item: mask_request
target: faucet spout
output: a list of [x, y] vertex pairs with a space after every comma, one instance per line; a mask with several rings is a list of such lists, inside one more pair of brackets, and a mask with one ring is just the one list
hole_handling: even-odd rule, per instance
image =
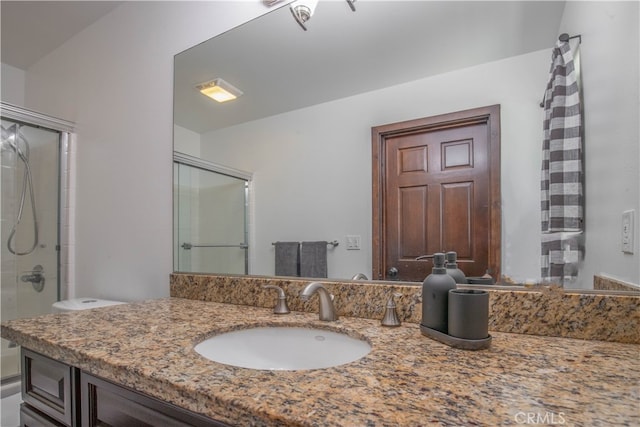
[[319, 297], [319, 319], [323, 321], [336, 321], [338, 318], [333, 302], [333, 295], [330, 294], [321, 282], [310, 282], [303, 290], [300, 294], [300, 298], [304, 301], [308, 301], [314, 293], [318, 293]]

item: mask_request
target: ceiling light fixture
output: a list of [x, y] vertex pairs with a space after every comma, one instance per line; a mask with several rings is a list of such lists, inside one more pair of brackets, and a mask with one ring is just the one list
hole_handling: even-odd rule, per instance
[[220, 103], [233, 100], [242, 95], [242, 91], [220, 78], [196, 85], [196, 87], [202, 94], [211, 98]]
[[290, 9], [296, 21], [303, 29], [303, 30], [307, 31], [305, 24], [313, 15], [317, 6], [318, 0], [297, 0], [290, 3]]
[[[312, 17], [318, 4], [318, 0], [296, 0], [289, 3], [290, 10], [296, 21], [305, 32], [307, 30], [305, 23]], [[356, 9], [354, 4], [356, 0], [346, 0], [351, 10], [355, 13]], [[267, 4], [272, 5], [277, 3], [281, 0], [264, 0], [270, 2]]]

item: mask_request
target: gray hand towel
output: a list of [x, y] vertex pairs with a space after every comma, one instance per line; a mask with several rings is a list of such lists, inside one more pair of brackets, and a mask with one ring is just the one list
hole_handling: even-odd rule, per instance
[[327, 278], [327, 241], [318, 241], [316, 242], [302, 242], [300, 248], [300, 277], [323, 278]]
[[275, 276], [286, 276], [299, 277], [299, 242], [275, 242]]

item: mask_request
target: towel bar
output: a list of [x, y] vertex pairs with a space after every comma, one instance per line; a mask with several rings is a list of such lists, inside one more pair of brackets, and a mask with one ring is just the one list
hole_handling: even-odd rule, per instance
[[241, 243], [237, 245], [207, 245], [209, 244], [201, 245], [188, 243], [184, 243], [180, 246], [185, 250], [189, 250], [193, 248], [218, 248], [233, 247], [237, 247], [243, 249], [248, 249], [248, 245], [243, 243]]
[[[339, 242], [336, 240], [334, 240], [330, 242], [327, 242], [328, 245], [333, 245], [331, 246], [335, 247], [339, 245]], [[272, 246], [273, 244], [274, 246], [279, 242], [272, 242]]]

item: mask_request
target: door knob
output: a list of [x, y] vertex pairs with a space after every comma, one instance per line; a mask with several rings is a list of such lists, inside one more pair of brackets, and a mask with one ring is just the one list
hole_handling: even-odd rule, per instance
[[398, 272], [398, 269], [396, 267], [392, 267], [387, 271], [387, 275], [392, 278], [397, 276]]

